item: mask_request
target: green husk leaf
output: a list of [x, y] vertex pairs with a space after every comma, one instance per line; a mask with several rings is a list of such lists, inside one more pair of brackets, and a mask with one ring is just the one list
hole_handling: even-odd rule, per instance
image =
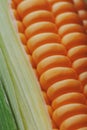
[[[22, 120], [22, 119], [19, 108], [17, 98], [15, 94], [14, 85], [12, 81], [11, 77], [9, 73], [7, 64], [6, 63], [3, 55], [1, 49], [0, 50], [0, 79], [1, 79], [3, 83], [3, 87], [8, 97], [8, 98], [10, 105], [11, 108], [16, 122], [18, 129], [23, 130], [24, 130], [24, 126]], [[1, 37], [0, 38], [0, 43], [4, 44], [3, 43], [3, 41]]]
[[14, 117], [11, 111], [7, 98], [3, 88], [3, 84], [0, 79], [0, 130], [17, 130], [16, 121], [15, 123]]
[[11, 79], [14, 85], [14, 88], [18, 103], [22, 118], [25, 130], [51, 130], [52, 128], [50, 121], [45, 105], [41, 92], [39, 84], [36, 77], [34, 73], [31, 65], [28, 60], [26, 55], [22, 47], [16, 31], [14, 27], [14, 25], [12, 21], [12, 17], [11, 17], [9, 8], [8, 4], [8, 0], [0, 0], [0, 31], [3, 42], [0, 42], [0, 46], [2, 50], [6, 63], [8, 67], [9, 72], [11, 77]]

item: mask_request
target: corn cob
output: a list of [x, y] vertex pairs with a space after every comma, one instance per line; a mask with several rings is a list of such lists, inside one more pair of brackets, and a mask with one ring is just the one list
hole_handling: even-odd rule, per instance
[[[53, 61], [50, 63], [49, 61], [51, 61], [51, 58], [49, 60], [49, 57], [53, 57], [51, 56], [56, 55], [58, 55], [59, 51], [58, 49], [57, 51], [57, 47], [54, 43], [53, 45], [51, 50], [49, 51], [48, 47], [49, 48], [50, 46], [51, 48], [52, 42], [51, 45], [42, 45], [46, 43], [43, 41], [46, 41], [47, 42], [46, 44], [50, 43], [50, 39], [49, 38], [49, 43], [47, 37], [45, 35], [41, 35], [47, 38], [45, 40], [43, 39], [43, 37], [39, 43], [39, 39], [40, 39], [39, 33], [43, 34], [44, 32], [49, 30], [49, 32], [52, 30], [54, 33], [55, 31], [55, 29], [53, 30], [49, 27], [47, 30], [48, 26], [46, 27], [45, 23], [42, 20], [44, 19], [41, 19], [38, 17], [38, 13], [37, 13], [36, 17], [35, 14], [33, 14], [37, 12], [37, 11], [35, 12], [34, 9], [37, 10], [37, 9], [39, 6], [39, 4], [35, 3], [32, 2], [33, 7], [31, 8], [29, 8], [27, 3], [30, 1], [26, 0], [28, 1], [21, 2], [18, 7], [18, 11], [21, 17], [22, 18], [23, 18], [24, 23], [27, 29], [25, 31], [25, 37], [26, 35], [28, 39], [30, 39], [28, 42], [28, 48], [30, 49], [29, 52], [31, 53], [35, 63], [39, 71], [38, 72], [39, 76], [41, 76], [46, 70], [51, 69], [48, 67], [55, 67], [53, 63], [53, 65], [51, 64], [53, 62], [54, 64], [54, 61]], [[67, 31], [71, 31], [69, 33], [73, 32], [74, 30], [78, 31], [82, 33], [85, 33], [85, 31], [83, 27], [82, 28], [82, 24], [81, 20], [77, 20], [79, 19], [78, 15], [76, 15], [76, 11], [73, 5], [69, 3], [64, 2], [64, 12], [65, 10], [66, 7], [66, 10], [71, 12], [70, 14], [68, 12], [67, 17], [69, 14], [69, 17], [72, 13], [72, 19], [75, 23], [70, 25], [72, 26], [72, 30], [67, 29]], [[52, 78], [51, 74], [57, 72], [57, 68], [56, 68], [55, 71], [47, 73], [47, 75], [50, 75], [49, 77], [47, 82], [45, 84], [45, 80], [43, 80], [43, 76], [40, 80], [42, 89], [47, 90], [47, 89], [49, 90], [48, 86], [49, 86], [58, 80], [58, 79], [55, 77], [59, 75], [54, 74]], [[82, 95], [84, 99], [85, 99], [83, 95], [81, 94], [80, 96], [81, 90], [75, 90], [75, 92], [80, 92], [80, 93], [70, 93], [70, 95], [73, 95], [74, 98], [74, 94], [79, 95], [75, 97], [81, 97], [80, 98], [80, 100]], [[66, 61], [64, 57], [65, 62], [68, 66], [66, 67], [68, 67], [72, 66], [71, 65], [70, 61], [68, 60], [67, 59]], [[73, 79], [75, 78], [75, 75], [72, 74], [72, 72], [70, 73], [70, 71], [66, 68], [66, 72], [67, 71], [69, 71], [70, 74]], [[77, 82], [75, 80], [70, 81], [73, 85], [72, 84], [72, 89], [74, 89], [74, 86], [73, 82]], [[47, 8], [47, 2], [45, 7], [44, 5], [42, 8], [45, 8], [46, 6], [46, 9], [50, 11], [49, 6], [48, 4], [48, 9]], [[54, 56], [55, 57], [55, 59], [56, 67], [60, 64], [56, 63], [58, 60], [56, 59], [57, 57]], [[83, 103], [78, 101], [76, 100], [78, 99], [73, 99], [73, 102]], [[31, 17], [28, 16], [34, 16], [33, 18], [33, 22], [35, 23], [29, 22], [31, 21]], [[40, 64], [44, 67], [40, 68], [41, 66], [38, 67], [38, 64]], [[48, 91], [48, 94], [50, 96], [51, 101], [52, 95], [51, 96]], [[64, 21], [66, 22], [66, 23], [71, 21], [68, 20]], [[48, 65], [46, 69], [44, 65], [48, 64], [47, 65]], [[62, 69], [61, 67], [62, 71], [61, 69], [60, 73], [63, 72], [63, 67]], [[66, 76], [62, 78], [71, 78]], [[55, 104], [57, 104], [56, 101], [52, 103]], [[65, 65], [64, 68], [66, 65], [62, 62], [62, 65]], [[64, 56], [65, 54], [66, 56], [66, 51], [62, 50], [65, 52]], [[60, 51], [61, 53], [59, 54], [63, 54], [62, 51]], [[54, 92], [55, 98], [57, 97]], [[59, 23], [58, 26], [61, 25], [61, 23]], [[61, 81], [63, 79], [61, 79], [63, 75], [60, 78]], [[58, 95], [58, 91], [54, 91], [57, 93]], [[22, 8], [25, 7], [27, 5], [27, 8]], [[62, 22], [62, 25], [64, 24], [66, 24]], [[69, 65], [67, 62], [68, 61], [69, 61]], [[67, 4], [68, 4], [68, 8], [67, 8]], [[62, 12], [62, 8], [60, 8], [61, 10]], [[67, 32], [65, 30], [66, 34], [67, 34]], [[66, 84], [69, 82], [68, 80]], [[55, 42], [55, 39], [54, 38], [54, 42]], [[46, 21], [47, 19], [47, 18], [45, 19]], [[34, 40], [30, 40], [32, 39], [34, 39]], [[56, 41], [56, 42], [58, 42], [60, 41]], [[31, 11], [34, 11], [34, 13], [33, 12]], [[73, 14], [72, 11], [74, 12]], [[34, 19], [35, 16], [35, 21]], [[52, 39], [51, 41], [53, 42]], [[47, 76], [46, 79], [47, 81]], [[79, 85], [81, 86], [80, 83]], [[55, 106], [54, 104], [53, 107]], [[45, 2], [47, 1], [43, 1]], [[41, 8], [41, 4], [40, 7]], [[40, 19], [40, 23], [39, 20]], [[73, 30], [73, 26], [74, 28]], [[33, 29], [34, 27], [34, 31]], [[37, 40], [37, 36], [38, 38]], [[85, 37], [84, 39], [86, 39]], [[60, 48], [59, 46], [58, 48]], [[47, 52], [46, 50], [47, 48]], [[63, 57], [61, 58], [63, 59]], [[47, 60], [48, 62], [47, 64]], [[65, 67], [64, 69], [65, 71]], [[72, 90], [70, 91], [72, 92]], [[71, 98], [70, 100], [72, 100]], [[23, 9], [23, 12], [22, 10]], [[51, 26], [52, 28], [52, 25]], [[36, 37], [35, 36], [36, 34]], [[85, 43], [85, 40], [84, 41]], [[53, 51], [54, 50], [56, 51]], [[59, 69], [58, 71], [59, 72]], [[76, 78], [77, 80], [77, 77]], [[55, 81], [52, 81], [53, 80]], [[83, 99], [82, 100], [83, 102]], [[85, 101], [84, 103], [85, 104]], [[47, 41], [46, 40], [47, 39]]]

